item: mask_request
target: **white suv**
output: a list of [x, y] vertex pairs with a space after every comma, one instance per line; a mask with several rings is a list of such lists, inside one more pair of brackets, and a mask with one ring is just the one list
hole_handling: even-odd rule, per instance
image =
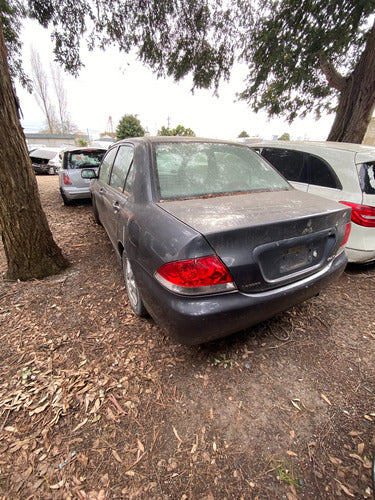
[[356, 144], [332, 142], [268, 141], [252, 144], [251, 148], [259, 153], [266, 159], [297, 189], [317, 195], [346, 204], [352, 208], [352, 230], [346, 248], [349, 262], [364, 263], [375, 260], [375, 147], [365, 146]]

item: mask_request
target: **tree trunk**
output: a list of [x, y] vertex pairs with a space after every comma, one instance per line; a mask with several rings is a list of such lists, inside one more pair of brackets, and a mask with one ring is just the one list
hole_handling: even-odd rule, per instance
[[57, 273], [66, 268], [69, 264], [54, 241], [41, 205], [35, 175], [33, 171], [18, 113], [18, 103], [12, 85], [7, 62], [6, 51], [2, 29], [0, 24], [0, 196], [0, 228], [8, 265], [6, 278], [13, 280], [25, 280], [33, 278], [40, 278]]
[[340, 93], [339, 102], [335, 119], [327, 140], [332, 141], [356, 143], [361, 143], [364, 137], [373, 114], [375, 103], [375, 23], [369, 35], [365, 49], [351, 75], [344, 80]]

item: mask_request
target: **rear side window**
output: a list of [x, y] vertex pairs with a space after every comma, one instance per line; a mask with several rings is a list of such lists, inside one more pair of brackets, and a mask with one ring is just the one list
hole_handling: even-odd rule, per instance
[[339, 181], [329, 165], [319, 157], [312, 155], [308, 155], [309, 160], [310, 174], [310, 184], [320, 186], [339, 189], [342, 187]]
[[128, 194], [132, 193], [133, 189], [133, 183], [135, 170], [133, 165], [135, 164], [131, 163], [131, 165], [128, 171], [128, 173], [126, 179], [124, 191]]
[[359, 169], [359, 174], [360, 184], [362, 191], [366, 194], [375, 194], [375, 162], [366, 163], [361, 165]]
[[110, 150], [109, 150], [103, 159], [100, 169], [99, 174], [99, 179], [103, 182], [108, 183], [110, 171], [118, 148], [114, 148]]
[[112, 170], [109, 184], [114, 188], [120, 190], [122, 193], [124, 186], [126, 177], [128, 173], [133, 157], [133, 148], [130, 146], [121, 146], [115, 159]]
[[302, 152], [277, 148], [264, 148], [261, 153], [263, 157], [269, 161], [287, 180], [297, 182], [308, 183], [308, 172], [306, 159], [306, 154]]

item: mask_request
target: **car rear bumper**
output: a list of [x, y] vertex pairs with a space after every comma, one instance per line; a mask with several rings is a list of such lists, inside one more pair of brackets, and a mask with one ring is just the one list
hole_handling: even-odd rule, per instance
[[35, 164], [33, 163], [32, 165], [35, 173], [45, 173], [45, 174], [49, 173], [51, 167], [49, 165], [45, 164]]
[[193, 297], [177, 295], [165, 289], [153, 278], [146, 274], [134, 263], [134, 269], [144, 303], [148, 311], [155, 320], [168, 334], [179, 342], [186, 345], [193, 345], [213, 340], [250, 327], [315, 295], [333, 280], [341, 275], [347, 263], [347, 258], [345, 252], [341, 252], [338, 256], [319, 272], [302, 280], [266, 292], [247, 294], [238, 291], [214, 295]]
[[351, 227], [351, 233], [346, 246], [345, 249], [350, 263], [367, 263], [375, 260], [375, 228], [369, 227], [364, 227], [352, 222]]
[[79, 188], [73, 187], [65, 188], [67, 187], [61, 188], [60, 186], [60, 191], [67, 199], [72, 200], [91, 198], [91, 193], [89, 189], [89, 187]]
[[348, 261], [351, 263], [358, 263], [358, 264], [362, 263], [366, 263], [370, 262], [375, 261], [375, 250], [360, 250], [346, 247], [345, 249], [348, 257]]

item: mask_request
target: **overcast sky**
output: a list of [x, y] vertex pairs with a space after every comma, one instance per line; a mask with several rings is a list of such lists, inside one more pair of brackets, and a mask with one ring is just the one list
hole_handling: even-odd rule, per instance
[[[243, 129], [251, 136], [267, 139], [289, 132], [293, 139], [325, 140], [333, 123], [333, 115], [315, 122], [313, 117], [295, 121], [291, 126], [282, 118], [269, 120], [264, 112], [256, 114], [243, 102], [236, 102], [236, 92], [243, 90], [244, 68], [235, 68], [230, 82], [222, 84], [219, 89], [219, 97], [215, 97], [212, 90], [201, 90], [190, 93], [191, 85], [188, 78], [177, 84], [172, 79], [158, 79], [150, 70], [128, 56], [119, 53], [114, 47], [105, 51], [85, 52], [83, 59], [85, 65], [77, 79], [64, 73], [64, 83], [67, 93], [69, 109], [72, 120], [82, 132], [88, 133], [94, 139], [98, 137], [99, 133], [108, 130], [109, 117], [112, 117], [114, 130], [120, 118], [125, 114], [137, 114], [142, 124], [153, 136], [164, 125], [174, 127], [179, 124], [193, 129], [197, 136], [228, 139], [235, 139]], [[38, 52], [47, 73], [53, 60], [52, 45], [49, 32], [35, 22], [29, 21], [24, 26], [22, 39], [24, 46], [23, 54], [25, 70], [30, 74], [30, 46]], [[37, 132], [44, 127], [44, 118], [33, 96], [17, 85], [17, 90], [24, 118], [22, 122], [26, 132]]]

